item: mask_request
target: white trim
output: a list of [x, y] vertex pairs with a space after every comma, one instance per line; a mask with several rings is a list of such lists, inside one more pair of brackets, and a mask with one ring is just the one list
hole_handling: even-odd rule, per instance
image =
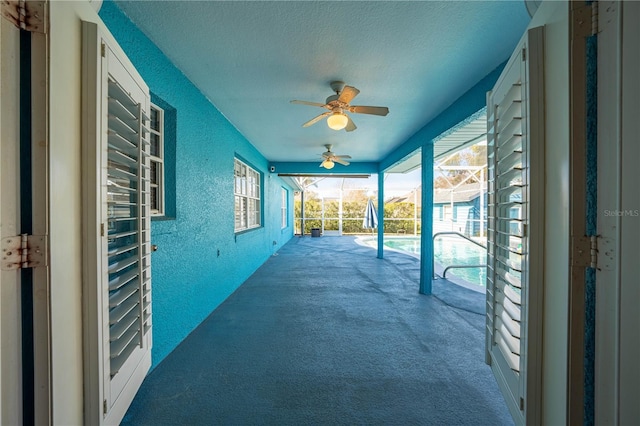
[[151, 364], [151, 343], [150, 320], [144, 315], [150, 310], [150, 268], [149, 155], [148, 132], [143, 131], [144, 123], [148, 121], [149, 101], [148, 88], [115, 43], [107, 41], [96, 24], [83, 21], [83, 196], [83, 303], [85, 424], [116, 424], [120, 422]]
[[154, 129], [150, 123], [149, 128], [151, 135], [158, 135], [159, 151], [159, 155], [157, 156], [150, 154], [150, 159], [151, 163], [155, 163], [158, 170], [158, 182], [154, 185], [152, 182], [151, 187], [152, 191], [155, 185], [157, 188], [157, 209], [155, 205], [151, 205], [151, 216], [165, 216], [165, 193], [166, 189], [165, 180], [165, 127], [164, 110], [158, 106], [150, 102], [150, 118], [153, 111], [156, 111], [158, 118], [158, 129]]
[[[486, 360], [491, 366], [516, 424], [540, 424], [542, 416], [542, 323], [544, 276], [544, 79], [543, 58], [544, 35], [543, 26], [529, 29], [518, 46], [488, 97], [488, 191], [489, 227], [487, 237], [488, 254]], [[517, 208], [518, 229], [513, 229], [513, 208]], [[511, 191], [520, 193], [520, 198], [511, 198]], [[514, 240], [520, 241], [520, 247], [512, 247]]]
[[[6, 19], [0, 18], [0, 162], [0, 221], [0, 239], [20, 234], [19, 215], [16, 208], [19, 204], [19, 92], [14, 88], [19, 87], [20, 74], [19, 63], [14, 59], [19, 57], [19, 30]], [[20, 302], [20, 271], [0, 271], [0, 322], [2, 326], [0, 344], [0, 424], [22, 424], [22, 374]]]
[[640, 345], [638, 338], [640, 319], [637, 303], [640, 296], [638, 250], [640, 235], [640, 198], [637, 183], [640, 178], [638, 163], [640, 157], [637, 126], [640, 115], [640, 85], [637, 78], [640, 68], [640, 56], [636, 44], [640, 36], [637, 21], [640, 17], [640, 4], [633, 2], [608, 2], [599, 7], [598, 62], [598, 222], [599, 245], [608, 240], [609, 254], [616, 260], [605, 267], [604, 262], [598, 261], [596, 293], [595, 424], [634, 424], [640, 416], [640, 405], [637, 400], [640, 389]]
[[261, 173], [238, 158], [234, 158], [234, 229], [236, 233], [252, 229], [261, 227], [262, 215], [262, 177]]
[[620, 232], [621, 236], [619, 249], [620, 259], [620, 371], [624, 372], [620, 378], [620, 424], [632, 424], [640, 419], [640, 405], [637, 398], [640, 394], [640, 362], [640, 311], [637, 305], [640, 300], [640, 268], [638, 244], [640, 240], [640, 192], [637, 187], [640, 177], [638, 169], [640, 158], [640, 143], [638, 143], [638, 121], [640, 117], [640, 52], [638, 48], [640, 37], [640, 2], [623, 2], [622, 65], [622, 104], [621, 177], [621, 206], [624, 213], [620, 216], [621, 224]]
[[[619, 169], [620, 165], [621, 113], [621, 64], [622, 2], [614, 2], [606, 7], [601, 7], [599, 13], [600, 32], [598, 36], [598, 139], [599, 143], [598, 156], [598, 209], [597, 228], [602, 237], [612, 239], [618, 246], [620, 239], [620, 218], [616, 216], [606, 216], [599, 213], [605, 210], [620, 210], [620, 180]], [[618, 406], [620, 385], [620, 361], [618, 357], [620, 325], [619, 321], [620, 309], [620, 266], [617, 261], [615, 266], [609, 270], [597, 271], [596, 276], [597, 283], [606, 283], [606, 286], [596, 285], [596, 329], [595, 424], [620, 424], [620, 415]]]
[[285, 187], [281, 187], [281, 199], [282, 197], [281, 204], [281, 229], [285, 229], [288, 225], [288, 191]]
[[[31, 32], [32, 42], [31, 68], [32, 78], [31, 86], [32, 118], [32, 235], [49, 235], [49, 176], [48, 109], [47, 105], [48, 85], [47, 70], [49, 65], [48, 50], [48, 34]], [[50, 310], [51, 292], [49, 275], [51, 270], [47, 266], [33, 269], [33, 293], [38, 296], [33, 298], [34, 324], [34, 415], [36, 424], [46, 424], [51, 422], [52, 416], [51, 396], [52, 384], [50, 359], [51, 347], [51, 314]], [[48, 141], [44, 145], [39, 141]], [[49, 8], [48, 1], [44, 7]]]
[[528, 227], [529, 248], [528, 265], [529, 269], [528, 286], [528, 304], [526, 312], [527, 330], [525, 343], [527, 355], [526, 364], [527, 372], [525, 395], [525, 420], [527, 424], [542, 424], [542, 418], [543, 324], [545, 269], [544, 255], [545, 235], [544, 231], [545, 227], [545, 112], [544, 27], [537, 27], [528, 30], [527, 79], [529, 101], [527, 105], [528, 109], [527, 131], [529, 135], [529, 209], [529, 223], [532, 225]]
[[[2, 86], [0, 90], [0, 142], [0, 219], [0, 239], [20, 234], [20, 147], [20, 99], [19, 88], [23, 85], [31, 85], [31, 130], [32, 208], [32, 235], [48, 235], [48, 152], [47, 69], [48, 63], [46, 34], [31, 31], [31, 81], [21, 81], [20, 76], [25, 74], [16, 60], [21, 55], [20, 30], [5, 19], [0, 19], [0, 70]], [[0, 322], [3, 326], [0, 344], [0, 424], [23, 424], [22, 409], [22, 368], [21, 279], [19, 270], [0, 271]], [[34, 420], [36, 424], [49, 424], [51, 419], [50, 319], [49, 266], [33, 267], [33, 294]]]

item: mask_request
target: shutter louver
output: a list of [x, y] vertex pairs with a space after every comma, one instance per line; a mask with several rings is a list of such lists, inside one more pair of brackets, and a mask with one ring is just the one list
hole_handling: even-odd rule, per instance
[[108, 238], [109, 314], [110, 376], [116, 375], [135, 348], [145, 343], [141, 336], [150, 330], [150, 314], [148, 310], [149, 282], [146, 270], [148, 266], [148, 230], [145, 224], [144, 212], [149, 208], [146, 198], [149, 191], [148, 166], [144, 160], [148, 155], [147, 150], [148, 142], [142, 137], [148, 133], [143, 125], [144, 119], [140, 106], [113, 80], [108, 81], [108, 165], [107, 174]]
[[522, 241], [519, 230], [523, 219], [523, 188], [522, 133], [522, 85], [519, 80], [509, 90], [499, 104], [495, 106], [496, 114], [496, 127], [493, 151], [494, 162], [495, 218], [495, 260], [492, 264], [496, 305], [500, 307], [494, 314], [495, 328], [495, 342], [502, 352], [510, 368], [516, 372], [520, 372], [521, 274], [520, 269], [522, 250]]
[[[487, 256], [486, 329], [486, 359], [491, 366], [510, 410], [517, 424], [537, 423], [539, 392], [537, 372], [541, 322], [542, 292], [541, 274], [544, 220], [544, 157], [543, 153], [544, 133], [542, 108], [543, 92], [542, 50], [543, 28], [536, 28], [529, 31], [512, 56], [494, 88], [487, 97], [488, 204]], [[531, 224], [535, 224], [535, 232], [530, 235]], [[534, 408], [526, 412], [529, 401]], [[531, 67], [535, 67], [535, 77], [531, 73]]]
[[93, 23], [83, 22], [83, 202], [84, 216], [83, 279], [85, 423], [90, 424], [119, 424], [151, 365], [152, 326], [151, 320], [150, 166], [149, 118], [147, 112], [150, 104], [148, 88], [111, 36]]
[[491, 325], [492, 344], [498, 347], [510, 369], [517, 373], [520, 372], [521, 301], [522, 239], [523, 235], [524, 179], [523, 153], [522, 84], [519, 80], [512, 84], [502, 99], [493, 108], [490, 125], [488, 188], [490, 192], [489, 213], [491, 248], [488, 252], [488, 263], [490, 272], [488, 276], [492, 305], [488, 320]]

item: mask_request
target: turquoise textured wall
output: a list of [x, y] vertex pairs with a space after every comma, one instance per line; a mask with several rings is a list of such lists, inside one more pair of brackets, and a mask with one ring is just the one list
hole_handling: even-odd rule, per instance
[[[268, 162], [203, 95], [123, 13], [111, 1], [105, 1], [100, 11], [100, 16], [153, 92], [177, 110], [177, 133], [175, 179], [176, 220], [153, 220], [152, 225], [152, 243], [159, 247], [152, 257], [153, 303], [153, 368], [161, 361], [198, 325], [281, 246], [293, 237], [291, 208], [288, 228], [281, 229], [281, 187], [289, 190], [289, 205], [292, 206], [293, 190], [277, 176], [268, 172]], [[236, 235], [234, 231], [234, 159], [237, 155], [263, 174], [264, 220], [263, 227]]]

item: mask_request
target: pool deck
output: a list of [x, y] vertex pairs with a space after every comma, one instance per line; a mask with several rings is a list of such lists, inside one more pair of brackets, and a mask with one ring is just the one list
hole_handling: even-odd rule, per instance
[[183, 424], [196, 425], [355, 425], [504, 425], [513, 423], [490, 369], [484, 362], [484, 295], [440, 279], [433, 282], [433, 296], [418, 294], [419, 262], [416, 258], [395, 252], [385, 252], [385, 259], [377, 259], [375, 249], [356, 244], [353, 237], [294, 237], [261, 267], [221, 305], [148, 375], [122, 424], [141, 425]]

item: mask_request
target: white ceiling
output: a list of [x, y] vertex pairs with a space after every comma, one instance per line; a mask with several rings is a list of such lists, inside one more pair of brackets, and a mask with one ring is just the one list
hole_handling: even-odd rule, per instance
[[[116, 1], [119, 7], [211, 101], [246, 138], [271, 162], [303, 162], [318, 161], [326, 143], [332, 143], [337, 154], [350, 154], [355, 162], [380, 161], [501, 63], [507, 59], [523, 33], [529, 21], [524, 1], [165, 1]], [[351, 114], [358, 129], [351, 133], [330, 130], [324, 120], [306, 129], [301, 124], [326, 110], [317, 107], [289, 104], [292, 99], [322, 102], [332, 93], [329, 82], [340, 79], [362, 91], [352, 105], [388, 106], [390, 111], [387, 117]]]

